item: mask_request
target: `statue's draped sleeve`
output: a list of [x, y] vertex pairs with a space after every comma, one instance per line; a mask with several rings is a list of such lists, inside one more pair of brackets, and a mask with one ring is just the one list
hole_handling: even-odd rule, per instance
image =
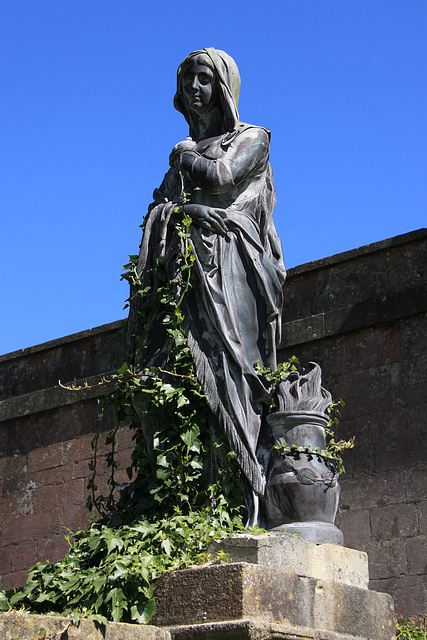
[[222, 158], [214, 159], [208, 158], [195, 151], [187, 151], [181, 154], [180, 167], [185, 178], [205, 191], [214, 194], [225, 194], [246, 180], [258, 168], [264, 167], [269, 155], [269, 141], [267, 132], [259, 128], [252, 128], [239, 135]]

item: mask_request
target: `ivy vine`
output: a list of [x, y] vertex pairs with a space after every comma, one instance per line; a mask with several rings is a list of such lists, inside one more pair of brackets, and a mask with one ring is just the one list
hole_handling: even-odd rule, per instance
[[[129, 281], [131, 294], [128, 302], [137, 308], [133, 351], [117, 373], [105, 381], [114, 387], [100, 402], [99, 428], [93, 442], [88, 508], [98, 512], [98, 519], [89, 529], [71, 533], [67, 536], [70, 546], [67, 556], [56, 563], [40, 562], [30, 569], [26, 586], [0, 593], [0, 611], [18, 607], [33, 613], [84, 616], [104, 625], [110, 620], [147, 624], [155, 612], [154, 585], [163, 572], [205, 562], [208, 558], [207, 549], [210, 541], [244, 530], [243, 510], [239, 488], [240, 470], [233, 455], [224, 442], [213, 445], [227, 449], [222, 457], [225, 461], [215, 484], [208, 484], [206, 462], [211, 445], [207, 419], [206, 398], [197, 380], [183, 327], [182, 301], [191, 284], [191, 269], [194, 259], [189, 241], [190, 218], [184, 215], [176, 230], [181, 242], [176, 258], [177, 276], [171, 279], [162, 260], [152, 277], [153, 285], [143, 285], [136, 271], [136, 256], [131, 256], [123, 277]], [[147, 323], [154, 321], [164, 327], [168, 340], [167, 369], [153, 366], [139, 372], [134, 363], [147, 347], [145, 341]], [[118, 490], [115, 476], [118, 466], [115, 455], [119, 427], [126, 423], [133, 432], [134, 448], [128, 471], [129, 483]], [[107, 496], [98, 493], [98, 447], [102, 431], [104, 413], [109, 406], [114, 411], [116, 426], [107, 436], [109, 479]], [[136, 396], [143, 403], [144, 425], [135, 407]], [[147, 424], [151, 425], [151, 432], [147, 434]]]
[[[279, 452], [283, 455], [289, 455], [295, 457], [305, 454], [322, 458], [334, 473], [343, 474], [345, 471], [342, 455], [344, 451], [354, 448], [355, 436], [347, 440], [342, 439], [336, 440], [336, 430], [339, 424], [340, 408], [345, 406], [344, 400], [340, 399], [336, 401], [331, 400], [326, 410], [329, 420], [328, 424], [325, 430], [326, 448], [322, 449], [318, 447], [302, 446], [295, 443], [291, 445], [287, 443], [273, 445], [273, 449]], [[275, 399], [277, 391], [282, 383], [287, 381], [291, 375], [299, 371], [299, 360], [293, 355], [289, 360], [278, 364], [276, 370], [266, 367], [261, 367], [258, 362], [256, 369], [259, 376], [266, 380], [270, 387], [273, 400], [270, 406], [270, 414], [278, 410]]]
[[[155, 613], [155, 584], [162, 573], [205, 562], [209, 557], [207, 551], [211, 539], [222, 538], [244, 530], [244, 511], [240, 484], [241, 472], [234, 455], [225, 442], [212, 443], [207, 421], [206, 397], [197, 379], [183, 326], [182, 303], [191, 286], [191, 273], [194, 257], [189, 239], [191, 219], [178, 208], [181, 215], [175, 229], [179, 240], [173, 262], [176, 268], [172, 277], [164, 259], [160, 258], [155, 268], [143, 282], [137, 272], [137, 256], [131, 256], [123, 275], [130, 285], [130, 297], [127, 302], [135, 312], [128, 334], [132, 333], [132, 345], [124, 363], [116, 374], [101, 382], [111, 388], [100, 401], [99, 428], [93, 442], [88, 508], [98, 513], [98, 520], [88, 529], [68, 534], [69, 553], [57, 563], [40, 562], [30, 569], [26, 586], [0, 593], [0, 611], [16, 608], [39, 614], [56, 613], [67, 616], [77, 623], [80, 615], [105, 625], [109, 620], [147, 624]], [[139, 365], [149, 345], [146, 328], [152, 323], [163, 328], [167, 341], [167, 361], [165, 366], [149, 366], [141, 372]], [[98, 447], [102, 433], [104, 413], [107, 409], [114, 410], [116, 427], [107, 435], [109, 476], [107, 496], [98, 491]], [[116, 478], [118, 464], [115, 454], [119, 428], [126, 424], [133, 432], [134, 449], [127, 471], [129, 482], [118, 489]], [[259, 372], [272, 386], [284, 380], [297, 365], [293, 357], [288, 363], [279, 364], [276, 372], [263, 368]], [[212, 445], [222, 449], [223, 468], [218, 471], [216, 483], [209, 484], [207, 462]], [[331, 427], [327, 451], [318, 454], [337, 460], [345, 445], [334, 441]]]

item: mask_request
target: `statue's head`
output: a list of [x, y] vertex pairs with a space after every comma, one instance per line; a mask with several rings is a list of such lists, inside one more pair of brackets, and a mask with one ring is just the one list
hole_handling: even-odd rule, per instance
[[184, 115], [191, 129], [195, 120], [204, 116], [215, 106], [219, 106], [222, 114], [222, 120], [227, 131], [234, 131], [239, 124], [238, 103], [240, 87], [240, 75], [236, 64], [230, 56], [222, 51], [211, 48], [208, 48], [190, 53], [178, 68], [177, 77], [177, 90], [174, 100], [174, 107]]

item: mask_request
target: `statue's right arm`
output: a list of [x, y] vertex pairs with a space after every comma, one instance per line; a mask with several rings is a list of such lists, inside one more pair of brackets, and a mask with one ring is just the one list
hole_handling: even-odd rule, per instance
[[153, 201], [149, 207], [149, 211], [159, 204], [169, 202], [177, 201], [181, 193], [181, 181], [178, 169], [171, 167], [165, 175], [160, 187], [155, 189], [153, 193]]
[[269, 135], [267, 131], [259, 127], [251, 127], [245, 131], [239, 134], [221, 158], [211, 159], [192, 150], [183, 151], [179, 155], [179, 167], [184, 177], [191, 182], [209, 193], [216, 194], [225, 193], [243, 181], [249, 176], [264, 168], [268, 162], [269, 150]]

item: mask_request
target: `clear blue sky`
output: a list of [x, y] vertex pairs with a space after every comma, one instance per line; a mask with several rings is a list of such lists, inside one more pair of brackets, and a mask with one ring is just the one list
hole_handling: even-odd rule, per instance
[[426, 226], [427, 156], [427, 0], [218, 0], [214, 2], [126, 0], [0, 0], [1, 123], [0, 127], [1, 301], [0, 353], [6, 353], [125, 317], [122, 308], [128, 289], [119, 276], [129, 253], [137, 253], [143, 214], [168, 166], [168, 156], [173, 145], [187, 135], [185, 120], [172, 106], [178, 64], [190, 51], [208, 46], [223, 49], [235, 58], [242, 76], [240, 119], [272, 129], [271, 159], [278, 196], [275, 218], [288, 268]]

